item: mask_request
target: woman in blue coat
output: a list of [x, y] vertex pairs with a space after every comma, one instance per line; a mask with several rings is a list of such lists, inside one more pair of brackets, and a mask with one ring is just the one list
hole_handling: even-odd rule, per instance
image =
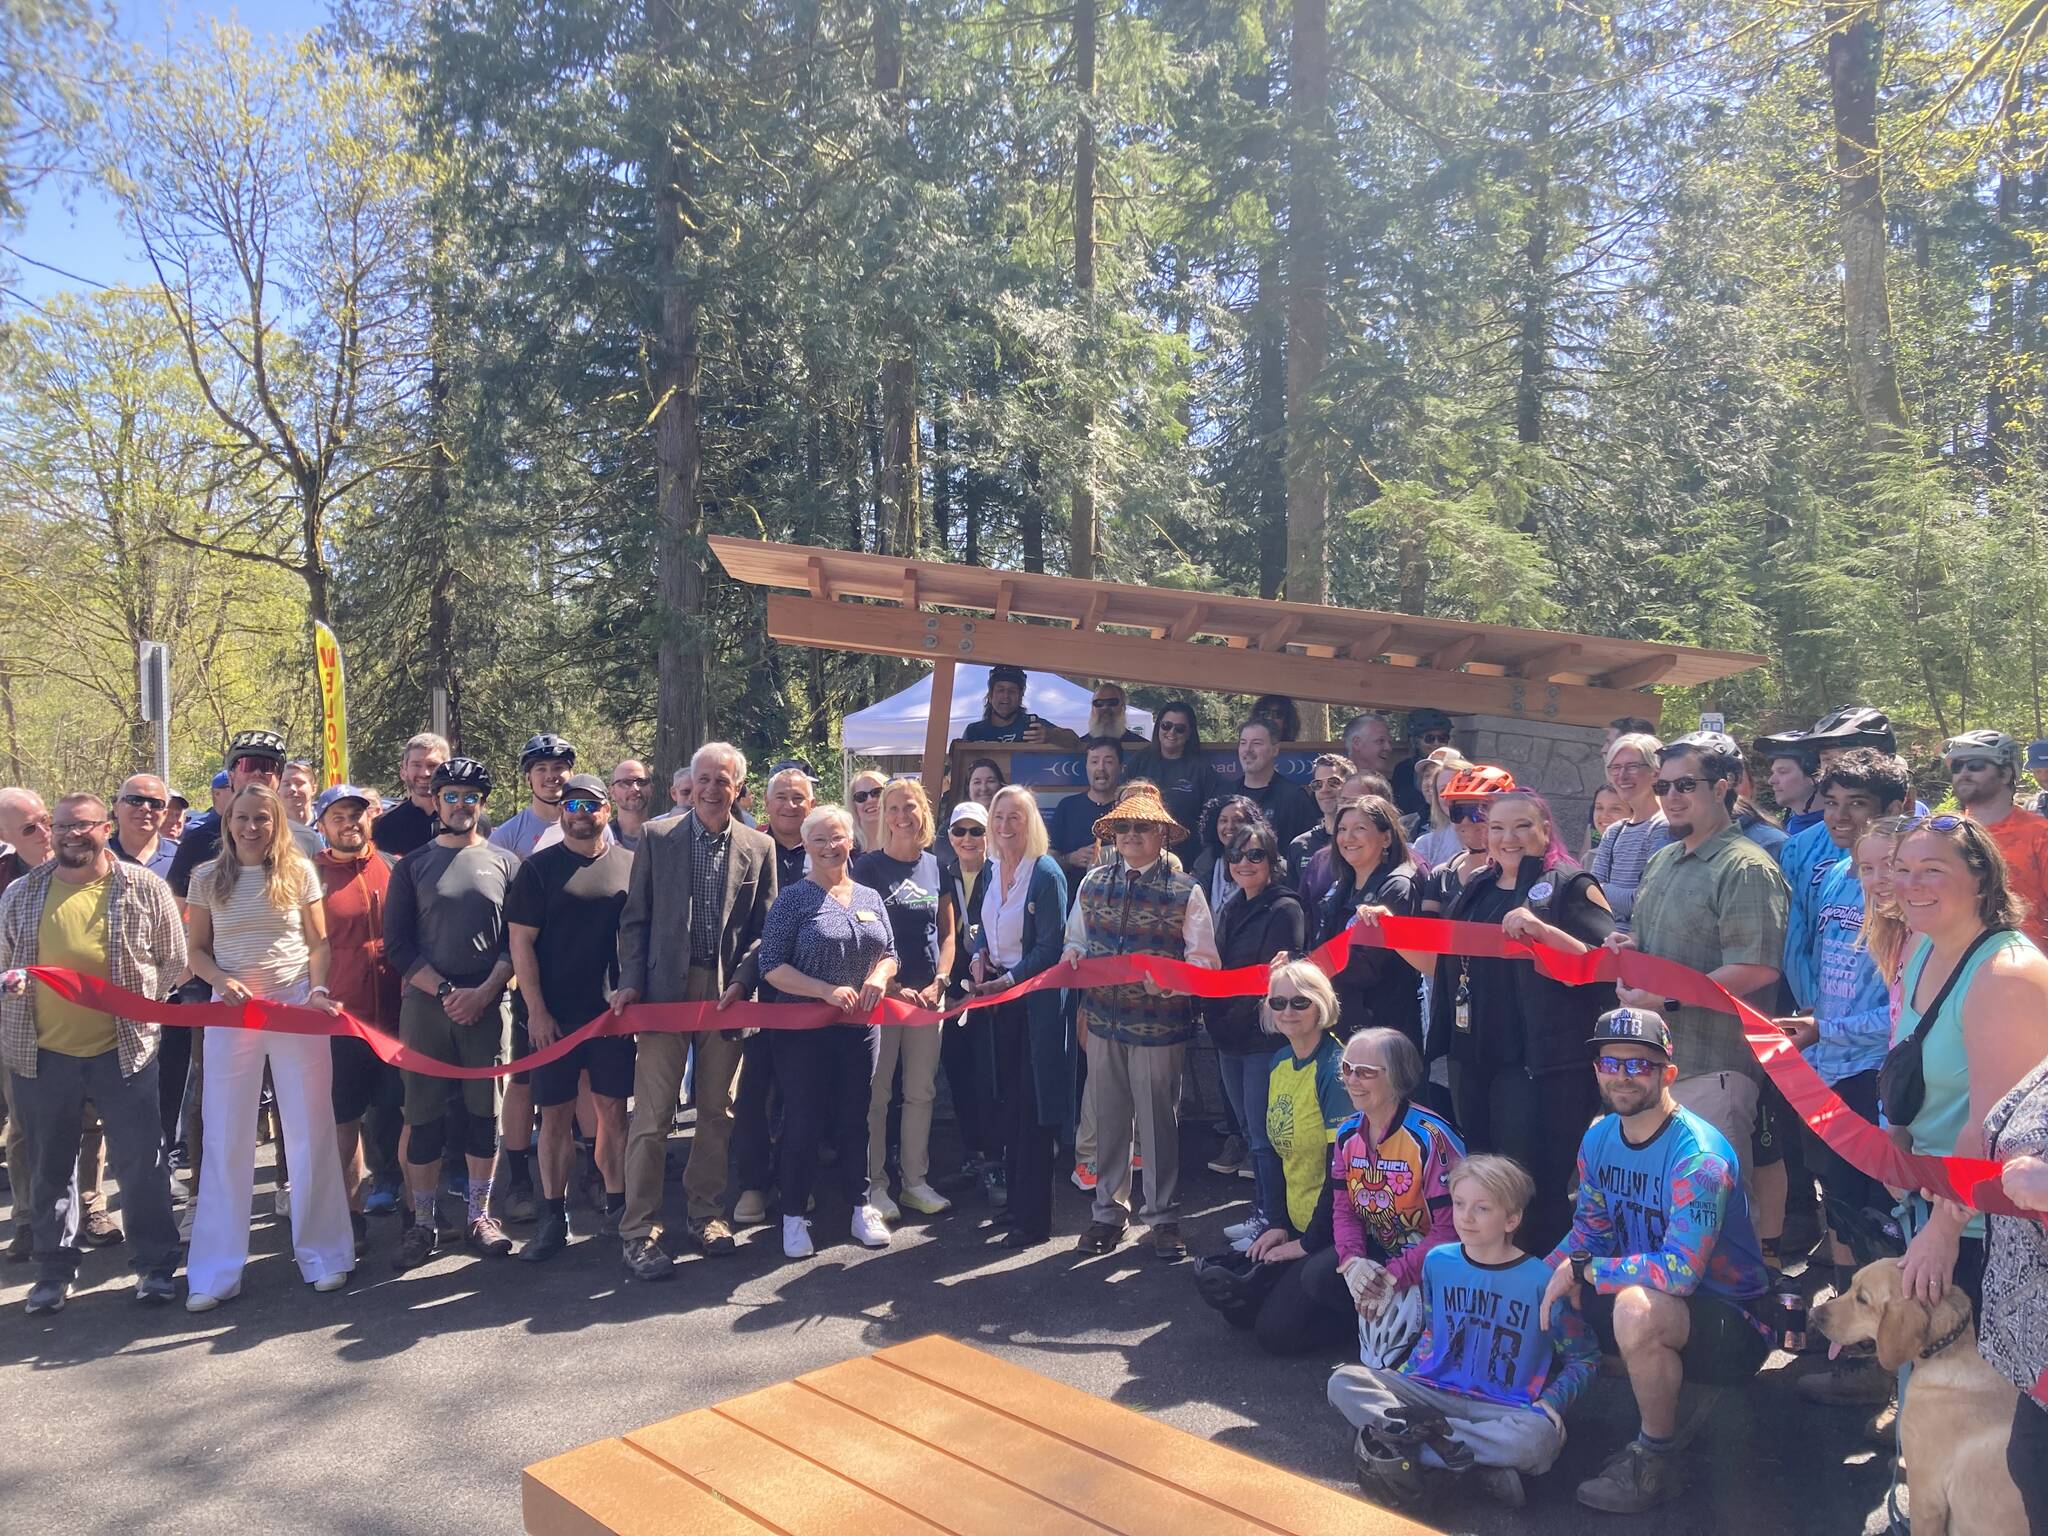
[[[1063, 1020], [1060, 989], [1048, 988], [993, 1008], [1008, 1190], [1006, 1247], [1019, 1248], [1049, 1240], [1056, 1141], [1073, 1119], [1075, 1037]], [[992, 866], [981, 905], [980, 927], [971, 973], [977, 992], [997, 993], [1041, 973], [1061, 958], [1067, 889], [1058, 863], [1049, 856], [1047, 832], [1032, 794], [1014, 784], [998, 791], [989, 809]]]

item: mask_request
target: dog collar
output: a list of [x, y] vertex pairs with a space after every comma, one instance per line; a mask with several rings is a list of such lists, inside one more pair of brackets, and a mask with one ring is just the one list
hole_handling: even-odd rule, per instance
[[1930, 1360], [1956, 1342], [1970, 1326], [1970, 1318], [1966, 1316], [1947, 1333], [1939, 1339], [1932, 1342], [1921, 1351], [1918, 1358], [1922, 1360]]

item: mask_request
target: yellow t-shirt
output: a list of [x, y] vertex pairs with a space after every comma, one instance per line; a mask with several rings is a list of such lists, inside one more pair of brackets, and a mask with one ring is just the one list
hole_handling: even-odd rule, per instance
[[[106, 921], [111, 876], [80, 886], [52, 879], [38, 932], [38, 962], [102, 978], [108, 977]], [[58, 999], [48, 988], [38, 988], [35, 1003], [38, 1047], [70, 1057], [94, 1057], [116, 1049], [117, 1040], [114, 1016]]]

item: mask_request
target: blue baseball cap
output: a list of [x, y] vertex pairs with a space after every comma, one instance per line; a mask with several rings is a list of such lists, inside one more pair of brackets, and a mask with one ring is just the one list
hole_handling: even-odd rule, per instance
[[316, 821], [331, 807], [344, 801], [355, 800], [366, 807], [381, 803], [380, 798], [369, 791], [350, 784], [337, 784], [319, 793], [314, 802], [314, 817]]
[[1659, 1051], [1667, 1060], [1675, 1058], [1669, 1025], [1659, 1013], [1651, 1010], [1622, 1007], [1603, 1013], [1596, 1021], [1589, 1043], [1596, 1045], [1621, 1041], [1639, 1044]]
[[2026, 751], [2026, 767], [2030, 770], [2048, 768], [2048, 739], [2038, 739], [2031, 742]]
[[211, 787], [214, 791], [228, 788], [231, 783], [229, 773], [224, 769], [215, 775], [211, 781]]

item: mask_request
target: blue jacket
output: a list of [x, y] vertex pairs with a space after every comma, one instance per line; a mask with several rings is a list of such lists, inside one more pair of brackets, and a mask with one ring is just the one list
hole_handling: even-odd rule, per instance
[[1789, 888], [1786, 947], [1782, 972], [1798, 1006], [1812, 1008], [1817, 988], [1817, 957], [1809, 943], [1816, 926], [1816, 899], [1819, 883], [1827, 868], [1843, 856], [1824, 824], [1817, 824], [1789, 838], [1779, 852], [1779, 866]]
[[1801, 936], [1812, 953], [1816, 987], [1813, 1008], [1820, 1038], [1802, 1054], [1830, 1085], [1855, 1074], [1881, 1067], [1889, 1046], [1891, 1030], [1890, 992], [1861, 941], [1863, 921], [1863, 895], [1852, 858], [1845, 856], [1824, 870], [1816, 891], [1814, 926]]
[[[1077, 1069], [1075, 1035], [1064, 1014], [1061, 989], [1046, 988], [1022, 1000], [1027, 1014], [1032, 1075], [1040, 1126], [1055, 1127], [1065, 1135], [1074, 1122], [1073, 1087]], [[1058, 863], [1048, 855], [1038, 857], [1031, 874], [1022, 934], [1022, 960], [1009, 970], [1016, 981], [1029, 980], [1060, 960], [1063, 951], [1066, 910], [1066, 882]], [[986, 932], [976, 934], [976, 951], [987, 953]]]

